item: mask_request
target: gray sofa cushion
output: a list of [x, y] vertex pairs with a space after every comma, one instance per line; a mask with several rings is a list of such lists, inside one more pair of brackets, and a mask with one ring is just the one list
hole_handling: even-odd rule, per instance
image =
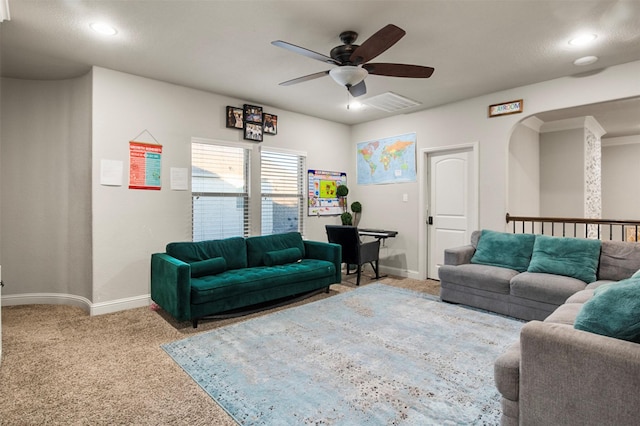
[[543, 273], [524, 272], [514, 277], [511, 281], [511, 294], [518, 297], [533, 300], [539, 301], [556, 305], [560, 305], [565, 302], [568, 297], [585, 288], [586, 284], [579, 279], [568, 277]]
[[546, 322], [550, 322], [560, 324], [564, 324], [569, 326], [573, 326], [577, 315], [582, 307], [583, 303], [565, 303], [557, 308], [557, 309], [544, 320]]
[[588, 287], [583, 290], [578, 292], [568, 298], [565, 303], [584, 303], [592, 297], [594, 290]]
[[492, 266], [471, 264], [464, 264], [459, 266], [443, 265], [439, 268], [439, 276], [441, 280], [467, 287], [482, 289], [482, 290], [504, 294], [509, 294], [510, 285], [509, 281], [519, 273], [514, 270]]
[[628, 278], [640, 268], [640, 243], [634, 243], [614, 241], [603, 241], [601, 249], [598, 272], [598, 279], [603, 280], [608, 280], [617, 281]]
[[494, 377], [496, 385], [503, 397], [512, 401], [517, 401], [519, 397], [519, 383], [520, 377], [519, 373], [520, 363], [520, 342], [516, 341], [508, 347], [505, 351], [494, 363]]

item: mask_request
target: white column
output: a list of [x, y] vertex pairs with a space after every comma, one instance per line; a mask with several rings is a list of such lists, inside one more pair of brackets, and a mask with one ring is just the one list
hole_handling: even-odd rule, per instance
[[[584, 215], [585, 218], [602, 218], [602, 182], [601, 178], [602, 174], [601, 165], [601, 137], [605, 132], [598, 122], [591, 116], [585, 117], [584, 134], [585, 154], [584, 159], [585, 169], [584, 178], [585, 176]], [[588, 238], [598, 238], [597, 225], [590, 225], [588, 231]]]

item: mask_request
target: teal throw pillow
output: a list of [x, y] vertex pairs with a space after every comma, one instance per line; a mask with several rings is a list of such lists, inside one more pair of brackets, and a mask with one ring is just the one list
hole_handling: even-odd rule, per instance
[[596, 282], [596, 274], [600, 255], [601, 241], [592, 239], [556, 237], [537, 235], [534, 246], [532, 258], [527, 271], [560, 275], [578, 279], [586, 283]]
[[475, 252], [470, 263], [502, 267], [515, 270], [519, 272], [523, 272], [527, 270], [532, 255], [535, 239], [535, 235], [531, 234], [514, 234], [499, 232], [488, 230], [482, 230]]
[[248, 266], [251, 267], [261, 266], [265, 264], [264, 259], [264, 254], [268, 252], [281, 250], [291, 248], [298, 248], [303, 258], [305, 254], [305, 246], [300, 232], [287, 232], [289, 233], [267, 235], [263, 236], [254, 236], [246, 238], [246, 246]]
[[640, 277], [626, 279], [609, 285], [599, 287], [594, 291], [594, 295], [583, 305], [576, 318], [573, 328], [632, 342], [640, 343]]
[[197, 261], [190, 264], [191, 268], [191, 277], [196, 278], [209, 275], [215, 275], [225, 271], [227, 268], [226, 260], [222, 257], [217, 257], [199, 261]]
[[279, 265], [296, 262], [302, 258], [301, 251], [297, 248], [288, 248], [286, 249], [266, 252], [264, 255], [264, 264], [267, 266], [272, 266]]

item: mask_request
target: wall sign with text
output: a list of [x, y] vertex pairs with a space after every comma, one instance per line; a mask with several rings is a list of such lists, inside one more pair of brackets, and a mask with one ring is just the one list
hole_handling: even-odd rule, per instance
[[521, 99], [519, 100], [511, 101], [509, 102], [491, 105], [489, 107], [489, 117], [493, 117], [512, 114], [519, 113], [523, 112], [523, 100]]
[[162, 145], [130, 141], [130, 182], [129, 189], [161, 190], [161, 167]]

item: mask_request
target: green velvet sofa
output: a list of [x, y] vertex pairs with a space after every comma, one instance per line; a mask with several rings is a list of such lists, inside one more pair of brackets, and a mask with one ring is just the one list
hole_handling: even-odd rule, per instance
[[341, 246], [329, 243], [303, 240], [298, 231], [267, 236], [241, 237], [195, 242], [174, 242], [167, 244], [165, 253], [154, 253], [151, 257], [151, 299], [178, 321], [191, 320], [195, 329], [199, 319], [251, 307], [255, 305], [323, 289], [328, 290], [331, 284], [341, 283]]

